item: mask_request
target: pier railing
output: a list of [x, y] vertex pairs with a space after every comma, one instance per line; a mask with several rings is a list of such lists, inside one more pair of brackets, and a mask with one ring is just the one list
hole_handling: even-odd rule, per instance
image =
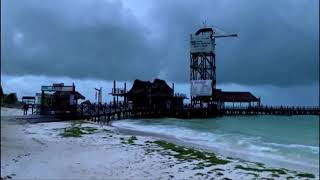
[[97, 104], [96, 103], [90, 104], [82, 104], [78, 105], [77, 110], [77, 115], [82, 116], [98, 116], [96, 117], [105, 116], [109, 116], [120, 113], [126, 112], [131, 110], [131, 104], [127, 104], [119, 102], [118, 103], [118, 104], [111, 103]]
[[88, 102], [86, 103], [82, 103], [76, 107], [76, 111], [71, 113], [72, 117], [79, 119], [88, 119], [99, 122], [109, 122], [109, 120], [117, 118], [117, 119], [126, 118], [130, 116], [137, 117], [165, 117], [163, 116], [182, 118], [191, 118], [208, 117], [224, 115], [320, 115], [320, 108], [315, 106], [246, 106], [222, 106], [218, 107], [213, 105], [200, 108], [198, 106], [197, 108], [193, 107], [189, 104], [185, 104], [183, 108], [156, 109], [151, 107], [132, 107], [132, 104], [123, 102], [98, 104]]
[[222, 113], [227, 115], [230, 114], [257, 114], [276, 115], [320, 115], [320, 108], [315, 106], [252, 106], [244, 107], [238, 106], [236, 107], [230, 106], [226, 107], [223, 107], [222, 111], [224, 112]]
[[273, 110], [320, 110], [320, 107], [316, 106], [226, 106], [222, 108], [225, 109], [256, 109]]
[[207, 111], [211, 111], [213, 107], [215, 112], [220, 112], [220, 114], [225, 115], [234, 115], [232, 114], [241, 115], [241, 114], [246, 115], [252, 114], [259, 115], [263, 114], [278, 115], [320, 115], [320, 107], [318, 106], [220, 106], [222, 107], [214, 106], [202, 106], [204, 107], [196, 106], [191, 106], [191, 104], [184, 104], [184, 108], [183, 106], [184, 111], [200, 110]]
[[126, 92], [127, 91], [123, 88], [112, 88], [112, 94], [116, 94], [120, 95], [121, 94], [125, 94]]

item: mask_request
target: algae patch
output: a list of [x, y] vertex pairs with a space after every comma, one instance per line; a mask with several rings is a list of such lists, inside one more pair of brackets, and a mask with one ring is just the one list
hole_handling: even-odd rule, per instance
[[84, 134], [90, 134], [94, 133], [97, 129], [98, 128], [88, 127], [84, 127], [74, 126], [70, 126], [72, 127], [62, 128], [63, 130], [63, 132], [59, 134], [63, 137], [80, 137]]
[[129, 145], [130, 144], [134, 144], [134, 141], [137, 140], [136, 136], [131, 136], [128, 140]]
[[174, 154], [169, 154], [180, 160], [184, 160], [188, 161], [197, 160], [202, 160], [207, 163], [198, 163], [196, 169], [203, 169], [204, 167], [208, 167], [213, 165], [222, 164], [222, 165], [225, 164], [229, 163], [230, 161], [218, 158], [214, 153], [210, 153], [199, 151], [201, 150], [196, 150], [191, 148], [187, 148], [183, 146], [176, 145], [172, 143], [161, 140], [158, 140], [153, 142], [161, 147], [166, 150], [170, 150], [176, 153]]
[[134, 145], [136, 139], [137, 140], [138, 140], [136, 136], [131, 136], [131, 137], [126, 140], [128, 141], [125, 141], [125, 138], [121, 137], [120, 139], [122, 144], [129, 144]]
[[298, 177], [302, 177], [311, 178], [315, 178], [315, 175], [308, 173], [299, 173], [295, 175]]
[[287, 174], [285, 170], [283, 169], [276, 169], [264, 168], [262, 169], [258, 168], [246, 167], [239, 165], [235, 166], [236, 169], [240, 169], [248, 171], [263, 172], [268, 172], [280, 174]]

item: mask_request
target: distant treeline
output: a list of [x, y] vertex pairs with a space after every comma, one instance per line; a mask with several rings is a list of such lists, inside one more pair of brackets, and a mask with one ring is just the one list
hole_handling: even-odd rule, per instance
[[3, 93], [2, 86], [0, 89], [0, 100], [1, 106], [15, 106], [19, 105], [19, 104], [16, 93], [12, 93], [6, 94]]
[[11, 94], [6, 95], [8, 94], [4, 94], [1, 98], [1, 105], [16, 105], [18, 103], [18, 99], [17, 98], [16, 93], [9, 93]]

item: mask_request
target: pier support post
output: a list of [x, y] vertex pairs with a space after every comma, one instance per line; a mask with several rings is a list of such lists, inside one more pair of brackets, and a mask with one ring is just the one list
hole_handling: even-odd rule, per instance
[[124, 94], [125, 92], [124, 97], [124, 108], [126, 111], [127, 107], [127, 103], [126, 90], [126, 81], [124, 84]]
[[41, 108], [40, 106], [41, 110], [40, 108], [40, 114], [43, 115], [44, 113], [44, 92], [42, 89], [41, 98]]

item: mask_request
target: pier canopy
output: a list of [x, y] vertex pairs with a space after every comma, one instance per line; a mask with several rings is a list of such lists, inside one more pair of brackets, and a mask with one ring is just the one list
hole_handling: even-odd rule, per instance
[[33, 104], [34, 106], [35, 102], [35, 98], [36, 100], [35, 96], [23, 96], [22, 98], [22, 102], [26, 104]]
[[257, 102], [260, 100], [256, 97], [251, 93], [249, 92], [235, 92], [221, 91], [218, 95], [217, 97], [220, 101], [225, 102]]
[[54, 93], [53, 96], [55, 97], [67, 99], [70, 99], [70, 96], [73, 96], [73, 99], [76, 100], [82, 99], [83, 101], [85, 98], [85, 97], [77, 91], [68, 92], [58, 91]]

